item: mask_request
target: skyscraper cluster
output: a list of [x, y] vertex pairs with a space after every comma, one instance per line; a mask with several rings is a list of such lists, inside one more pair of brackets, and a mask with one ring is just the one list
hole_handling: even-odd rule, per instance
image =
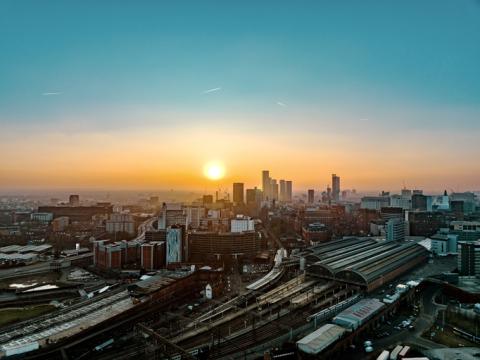
[[292, 201], [292, 181], [282, 179], [278, 181], [275, 179], [271, 178], [268, 170], [262, 170], [262, 180], [263, 200], [271, 200], [288, 202]]

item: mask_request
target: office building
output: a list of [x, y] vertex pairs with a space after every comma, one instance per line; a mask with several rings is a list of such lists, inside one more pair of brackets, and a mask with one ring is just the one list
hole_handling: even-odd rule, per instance
[[148, 242], [166, 242], [166, 236], [167, 232], [166, 229], [146, 231], [145, 234], [145, 241]]
[[283, 202], [287, 201], [286, 186], [286, 181], [282, 179], [279, 182], [280, 187], [279, 200]]
[[405, 198], [411, 198], [412, 194], [412, 191], [409, 189], [404, 188], [404, 189], [401, 190], [401, 196]]
[[51, 221], [53, 220], [53, 214], [48, 212], [38, 212], [30, 214], [31, 221], [40, 223], [47, 224]]
[[69, 224], [69, 218], [67, 217], [59, 217], [55, 219], [54, 219], [51, 224], [52, 226], [52, 231], [55, 232], [60, 232], [64, 231]]
[[382, 207], [380, 211], [380, 215], [382, 220], [387, 221], [390, 219], [395, 218], [399, 218], [403, 219], [404, 217], [404, 211], [402, 208], [398, 207]]
[[145, 243], [141, 245], [140, 250], [140, 260], [142, 268], [148, 271], [160, 269], [166, 266], [166, 257], [165, 242], [161, 241], [162, 242], [155, 242]]
[[451, 193], [450, 197], [450, 204], [452, 209], [451, 210], [457, 213], [466, 214], [470, 214], [476, 211], [477, 205], [477, 198], [475, 194], [471, 192], [466, 192], [462, 193]]
[[233, 203], [237, 205], [244, 204], [244, 183], [233, 183]]
[[326, 197], [326, 201], [328, 202], [332, 200], [332, 191], [331, 187], [327, 186]]
[[474, 241], [480, 240], [480, 222], [476, 221], [451, 221], [449, 228], [449, 233], [456, 234], [458, 235], [458, 240], [461, 241], [473, 242]]
[[408, 220], [410, 228], [410, 235], [415, 236], [422, 236], [429, 237], [436, 233], [440, 228], [445, 227], [446, 222], [444, 213], [438, 212], [429, 212], [421, 211], [414, 212], [412, 211], [408, 213]]
[[213, 195], [203, 195], [203, 196], [202, 200], [204, 205], [212, 204], [213, 202]]
[[317, 243], [329, 241], [331, 238], [330, 234], [326, 226], [319, 222], [311, 223], [307, 225], [302, 227], [302, 238], [310, 245]]
[[230, 219], [228, 218], [217, 216], [212, 216], [209, 214], [208, 216], [201, 219], [200, 228], [203, 231], [221, 231], [225, 232], [229, 230], [231, 225], [230, 224]]
[[97, 267], [112, 270], [119, 270], [126, 264], [134, 263], [138, 261], [140, 254], [140, 243], [136, 241], [127, 241], [125, 240], [112, 242], [108, 240], [97, 240], [93, 242], [93, 264]]
[[185, 250], [183, 246], [182, 229], [181, 227], [170, 227], [167, 229], [166, 244], [166, 263], [168, 264], [179, 263], [183, 261], [184, 256]]
[[450, 209], [451, 211], [455, 216], [457, 220], [464, 220], [464, 216], [466, 212], [465, 204], [464, 201], [455, 200], [451, 200], [450, 203]]
[[158, 229], [165, 229], [171, 226], [176, 225], [180, 225], [187, 226], [187, 216], [182, 206], [182, 204], [178, 203], [169, 203], [163, 205], [162, 209], [161, 214], [158, 221]]
[[340, 176], [339, 178], [336, 174], [332, 174], [332, 196], [333, 200], [338, 201], [339, 201], [340, 195]]
[[122, 250], [121, 246], [117, 243], [113, 244], [108, 243], [108, 241], [95, 241], [93, 247], [94, 258], [93, 262], [96, 267], [108, 269], [121, 269], [122, 265]]
[[276, 201], [278, 200], [279, 192], [279, 187], [278, 183], [276, 179], [271, 179], [270, 188], [271, 194], [271, 200], [275, 200]]
[[458, 268], [460, 276], [473, 276], [480, 277], [480, 241], [469, 242], [461, 241], [458, 244]]
[[292, 181], [286, 181], [286, 200], [287, 202], [291, 202], [293, 198], [292, 187]]
[[313, 204], [314, 202], [314, 189], [309, 189], [308, 192], [307, 200], [308, 204]]
[[431, 238], [431, 252], [438, 256], [444, 256], [452, 254], [457, 254], [458, 248], [457, 250], [458, 242], [458, 235], [454, 234], [450, 234], [448, 231], [444, 231], [440, 230], [438, 233], [434, 234]]
[[247, 205], [254, 204], [260, 206], [262, 199], [262, 192], [259, 188], [258, 190], [256, 187], [253, 189], [247, 189], [246, 192], [246, 201]]
[[254, 220], [247, 216], [241, 215], [237, 215], [236, 218], [235, 218], [230, 221], [231, 225], [231, 232], [234, 233], [249, 231], [253, 231], [254, 229]]
[[369, 233], [373, 236], [385, 236], [386, 238], [386, 224], [385, 220], [378, 220], [378, 219], [370, 222], [370, 229]]
[[204, 217], [206, 212], [204, 207], [193, 206], [185, 207], [186, 225], [189, 229], [197, 229], [199, 228], [201, 223], [201, 219]]
[[361, 198], [361, 209], [364, 209], [379, 210], [384, 207], [388, 207], [390, 204], [390, 198], [387, 196], [366, 196]]
[[262, 183], [263, 199], [266, 200], [270, 200], [271, 196], [271, 181], [268, 170], [264, 170], [263, 172], [262, 170]]
[[393, 207], [397, 207], [407, 210], [411, 209], [411, 199], [400, 195], [392, 195], [390, 198], [390, 206]]
[[95, 206], [41, 206], [38, 208], [38, 212], [45, 212], [52, 213], [54, 218], [65, 216], [69, 217], [70, 222], [85, 222], [92, 221], [92, 218], [96, 215], [102, 215], [107, 216], [113, 212], [113, 206], [109, 203], [99, 203]]
[[463, 201], [467, 202], [474, 203], [477, 201], [477, 195], [476, 197], [475, 193], [469, 192], [458, 193], [452, 192], [450, 196], [450, 199], [456, 201]]
[[197, 262], [213, 262], [217, 261], [221, 262], [230, 259], [237, 259], [244, 258], [253, 259], [262, 248], [261, 241], [254, 231], [235, 233], [229, 232], [225, 233], [219, 232], [203, 232], [197, 231], [188, 233], [190, 261]]
[[134, 221], [132, 215], [128, 214], [118, 213], [114, 213], [110, 215], [110, 218], [106, 222], [106, 231], [109, 233], [125, 232], [131, 235], [135, 235], [135, 226]]
[[406, 225], [404, 219], [400, 218], [390, 218], [386, 223], [386, 240], [389, 241], [401, 241], [405, 240]]
[[411, 206], [412, 210], [421, 211], [432, 211], [430, 210], [432, 209], [428, 210], [427, 198], [428, 197], [422, 194], [413, 194], [411, 198]]
[[248, 214], [252, 216], [258, 216], [261, 206], [263, 195], [261, 190], [256, 188], [252, 189], [247, 189], [246, 192], [246, 202]]

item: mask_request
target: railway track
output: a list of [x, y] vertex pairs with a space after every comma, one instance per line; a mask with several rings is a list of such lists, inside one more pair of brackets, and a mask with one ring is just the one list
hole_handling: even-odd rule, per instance
[[305, 316], [299, 316], [301, 312], [294, 312], [279, 319], [278, 322], [274, 321], [259, 327], [235, 338], [221, 343], [220, 346], [214, 347], [210, 354], [210, 359], [219, 359], [224, 357], [233, 353], [244, 352], [253, 347], [269, 340], [274, 339], [289, 332], [289, 328], [294, 329], [306, 323]]

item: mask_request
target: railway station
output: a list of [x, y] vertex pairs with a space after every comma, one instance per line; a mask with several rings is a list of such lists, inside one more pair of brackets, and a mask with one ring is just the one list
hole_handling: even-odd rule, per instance
[[[283, 249], [278, 250], [274, 265], [260, 277], [244, 285], [239, 294], [226, 298], [226, 278], [222, 269], [204, 269], [186, 268], [174, 270], [165, 269], [131, 284], [125, 289], [110, 291], [81, 305], [77, 309], [33, 321], [24, 329], [10, 328], [0, 334], [0, 346], [4, 355], [19, 346], [43, 348], [54, 345], [61, 346], [64, 339], [75, 335], [87, 340], [98, 324], [115, 327], [118, 322], [138, 319], [132, 327], [139, 336], [131, 344], [133, 352], [152, 348], [152, 355], [164, 357], [191, 356], [204, 352], [212, 359], [261, 353], [266, 349], [310, 336], [300, 348], [332, 349], [329, 340], [346, 336], [367, 323], [380, 312], [395, 305], [368, 298], [368, 294], [427, 260], [428, 252], [423, 246], [412, 243], [380, 242], [371, 238], [345, 238], [305, 249], [289, 256]], [[113, 344], [105, 333], [95, 341], [89, 340], [93, 349], [101, 343]], [[213, 296], [206, 296], [207, 285]]]
[[369, 238], [348, 238], [343, 240], [335, 241], [324, 245], [320, 245], [308, 251], [305, 256], [307, 260], [307, 273], [312, 276], [358, 285], [368, 292], [372, 291], [427, 260], [429, 254], [428, 250], [421, 245], [414, 243], [378, 242]]

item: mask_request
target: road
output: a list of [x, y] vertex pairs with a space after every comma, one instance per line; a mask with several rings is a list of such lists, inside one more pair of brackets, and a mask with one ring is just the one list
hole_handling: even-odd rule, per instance
[[408, 344], [420, 349], [427, 350], [446, 347], [442, 345], [422, 337], [422, 334], [432, 326], [436, 318], [439, 307], [434, 301], [436, 294], [440, 292], [440, 288], [432, 284], [421, 292], [419, 315], [414, 323], [415, 329], [411, 331], [404, 329], [399, 331], [394, 329], [395, 323], [392, 323], [391, 335], [385, 338], [377, 340], [374, 343], [377, 348], [387, 348], [402, 344]]
[[154, 230], [153, 229], [153, 224], [157, 219], [157, 217], [153, 217], [149, 219], [140, 224], [137, 230], [137, 237], [132, 240], [135, 241], [144, 241], [145, 239], [145, 235], [146, 231]]
[[[30, 265], [5, 269], [0, 269], [0, 278], [1, 280], [14, 278], [43, 273], [51, 271], [51, 266], [52, 260], [50, 261], [44, 261], [40, 262]], [[93, 257], [93, 253], [89, 252], [89, 253], [82, 254], [65, 258], [60, 259], [56, 260], [64, 264], [69, 263], [76, 260]]]
[[263, 230], [264, 236], [266, 235], [267, 238], [272, 239], [273, 239], [274, 244], [277, 249], [282, 249], [283, 247], [283, 245], [276, 235], [271, 231], [269, 227], [268, 227]]

